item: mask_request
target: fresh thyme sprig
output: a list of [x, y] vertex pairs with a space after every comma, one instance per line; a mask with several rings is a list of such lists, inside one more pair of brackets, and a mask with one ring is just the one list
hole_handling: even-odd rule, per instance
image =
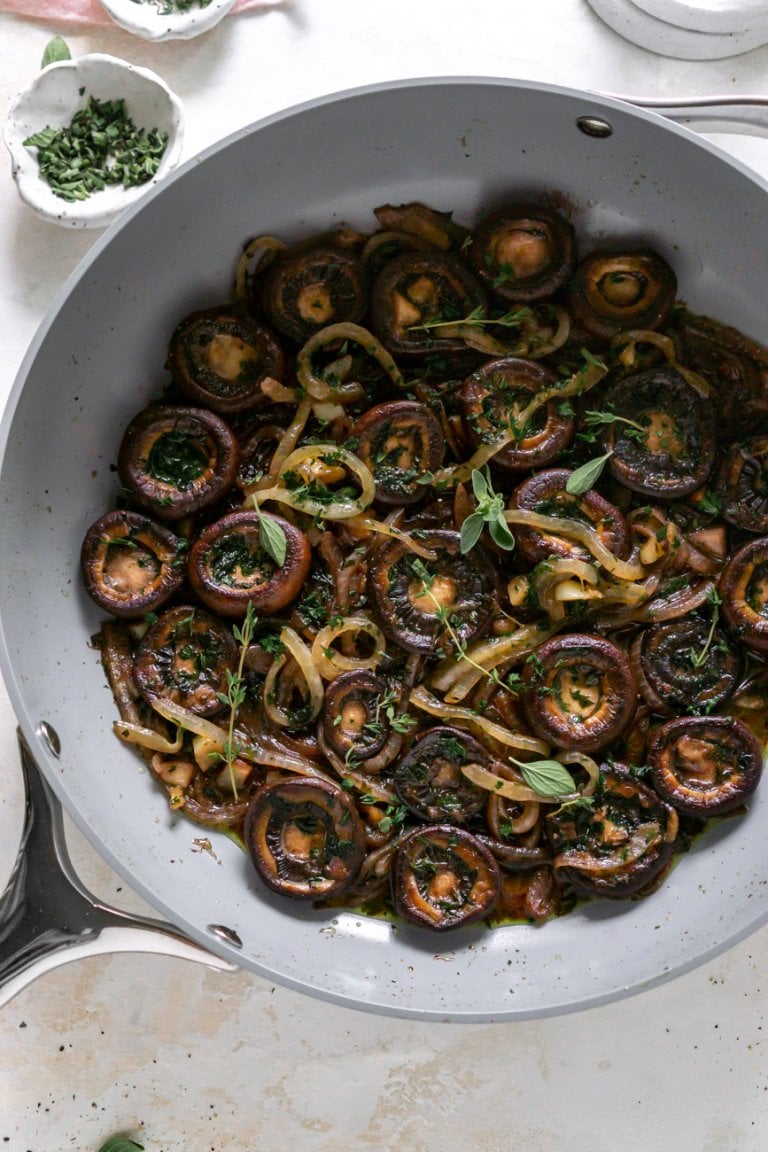
[[586, 426], [601, 426], [619, 423], [627, 426], [641, 434], [645, 438], [649, 430], [636, 421], [612, 412], [606, 411], [596, 411], [590, 410], [585, 412], [583, 422]]
[[227, 736], [223, 751], [220, 755], [229, 769], [232, 792], [237, 800], [237, 788], [234, 770], [234, 762], [241, 753], [235, 739], [235, 723], [237, 712], [244, 702], [246, 694], [246, 687], [244, 677], [244, 670], [247, 651], [252, 641], [257, 618], [252, 602], [249, 600], [242, 626], [233, 625], [233, 636], [240, 646], [240, 654], [236, 672], [226, 669], [227, 690], [217, 694], [220, 701], [229, 708]]
[[437, 317], [409, 327], [409, 331], [430, 331], [435, 329], [468, 325], [477, 327], [488, 326], [496, 326], [510, 328], [518, 328], [531, 314], [531, 310], [525, 306], [514, 311], [509, 311], [498, 317], [490, 317], [485, 314], [485, 310], [481, 305], [471, 311], [467, 316], [451, 319]]
[[709, 631], [705, 643], [698, 653], [691, 653], [691, 663], [694, 668], [698, 669], [704, 664], [711, 647], [718, 622], [720, 613], [720, 607], [722, 600], [715, 588], [712, 588], [707, 595], [707, 601], [712, 607], [712, 616]]

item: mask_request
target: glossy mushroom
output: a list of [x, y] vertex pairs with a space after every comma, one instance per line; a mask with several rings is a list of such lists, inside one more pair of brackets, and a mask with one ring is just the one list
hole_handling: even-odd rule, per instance
[[605, 390], [604, 405], [617, 419], [606, 428], [602, 436], [604, 449], [611, 452], [608, 467], [614, 478], [630, 490], [657, 500], [672, 500], [691, 494], [706, 482], [714, 465], [716, 446], [715, 420], [712, 405], [702, 397], [672, 368], [656, 368], [615, 380]]
[[524, 710], [531, 728], [537, 736], [557, 747], [591, 752], [604, 748], [620, 736], [631, 720], [635, 709], [637, 690], [634, 675], [625, 652], [615, 643], [601, 635], [570, 633], [551, 638], [538, 647], [530, 660], [524, 665], [522, 677]]
[[[281, 516], [246, 510], [227, 514], [204, 528], [189, 550], [188, 571], [190, 584], [200, 599], [210, 610], [227, 617], [243, 617], [250, 602], [258, 613], [272, 614], [282, 610], [299, 595], [311, 565], [311, 548], [304, 531]], [[262, 537], [263, 521], [267, 517], [273, 530], [280, 532], [286, 549], [282, 564], [265, 548]]]
[[222, 696], [226, 694], [229, 676], [235, 673], [238, 650], [231, 630], [213, 615], [192, 605], [179, 605], [164, 612], [147, 630], [136, 649], [133, 667], [136, 683], [144, 698], [151, 704], [156, 700], [167, 700], [201, 716], [211, 716], [222, 711], [225, 706]]
[[232, 307], [224, 306], [198, 311], [185, 318], [175, 329], [169, 345], [167, 365], [180, 392], [192, 403], [202, 405], [224, 415], [240, 414], [267, 402], [259, 385], [267, 378], [281, 380], [285, 370], [285, 356], [277, 339], [266, 325]]
[[730, 524], [744, 531], [762, 535], [768, 532], [768, 436], [760, 435], [729, 445], [723, 455], [713, 486], [716, 496], [720, 499], [722, 517]]
[[597, 339], [606, 340], [621, 332], [631, 329], [657, 329], [670, 317], [677, 293], [677, 277], [669, 263], [658, 253], [648, 248], [629, 252], [593, 252], [580, 261], [567, 290], [567, 304], [577, 324], [589, 335]]
[[281, 333], [296, 342], [303, 343], [323, 327], [342, 322], [357, 323], [364, 317], [368, 306], [368, 271], [355, 252], [323, 241], [319, 244], [301, 245], [278, 256], [267, 271], [260, 296], [260, 302], [271, 324]]
[[354, 804], [344, 790], [329, 781], [303, 777], [289, 780], [277, 780], [263, 785], [252, 800], [244, 823], [243, 836], [251, 859], [260, 877], [269, 888], [281, 895], [300, 900], [322, 901], [343, 892], [357, 877], [365, 852], [365, 830]]
[[[593, 528], [606, 547], [622, 560], [629, 556], [631, 540], [625, 517], [619, 509], [594, 489], [578, 495], [568, 493], [566, 486], [572, 473], [570, 469], [548, 469], [532, 474], [516, 487], [511, 498], [511, 506], [549, 516], [581, 521]], [[515, 525], [513, 531], [520, 553], [533, 565], [549, 557], [591, 559], [589, 552], [576, 542], [535, 529]]]
[[723, 815], [742, 805], [754, 792], [761, 778], [763, 762], [763, 751], [757, 738], [742, 721], [728, 717], [676, 717], [661, 726], [652, 739], [648, 754], [652, 783], [657, 792], [681, 813], [700, 818]]
[[554, 372], [539, 362], [513, 357], [506, 357], [488, 362], [465, 379], [459, 395], [459, 403], [464, 431], [470, 445], [475, 448], [504, 439], [509, 441], [493, 455], [492, 461], [495, 467], [518, 471], [546, 466], [554, 461], [571, 442], [574, 431], [573, 415], [554, 397], [531, 412], [529, 417], [523, 415], [540, 391], [554, 385], [558, 381]]
[[423, 498], [426, 491], [424, 484], [418, 482], [428, 473], [437, 470], [442, 464], [445, 451], [445, 440], [440, 422], [426, 404], [408, 400], [396, 400], [375, 405], [364, 413], [352, 427], [350, 435], [357, 455], [373, 473], [376, 487], [376, 499], [383, 503], [401, 505], [414, 503]]
[[442, 931], [473, 923], [491, 915], [499, 897], [501, 882], [499, 867], [492, 854], [479, 840], [464, 829], [449, 825], [425, 825], [409, 833], [398, 845], [392, 864], [392, 897], [395, 908], [403, 918], [422, 927]]
[[431, 528], [420, 533], [422, 543], [437, 554], [435, 560], [423, 560], [408, 550], [404, 542], [397, 539], [387, 539], [374, 550], [368, 567], [367, 590], [372, 610], [378, 623], [387, 636], [406, 651], [418, 652], [451, 651], [455, 642], [451, 634], [461, 643], [465, 643], [481, 632], [487, 623], [493, 610], [494, 574], [488, 558], [477, 548], [465, 555], [461, 554], [459, 532]]
[[145, 409], [132, 419], [124, 433], [118, 453], [118, 471], [122, 484], [132, 491], [139, 502], [161, 519], [176, 521], [197, 512], [221, 499], [233, 484], [238, 466], [237, 444], [234, 434], [221, 417], [204, 408], [158, 404]]
[[546, 817], [547, 831], [555, 852], [553, 863], [556, 878], [578, 894], [594, 897], [620, 898], [641, 894], [661, 873], [671, 860], [679, 825], [677, 813], [650, 788], [634, 778], [623, 765], [602, 769], [600, 789], [593, 804], [563, 806]]
[[486, 805], [487, 792], [471, 782], [462, 772], [462, 765], [477, 764], [485, 768], [492, 757], [472, 736], [460, 729], [443, 726], [428, 731], [400, 758], [394, 772], [394, 783], [399, 799], [417, 816], [426, 822], [465, 825], [480, 813]]
[[719, 581], [718, 588], [722, 601], [721, 613], [727, 626], [738, 642], [759, 653], [768, 652], [768, 537], [760, 537], [747, 543], [733, 553], [724, 568]]
[[740, 682], [744, 664], [743, 656], [726, 632], [711, 618], [693, 613], [652, 625], [638, 634], [632, 643], [631, 658], [640, 692], [649, 708], [657, 714], [666, 715], [682, 712], [710, 711], [720, 706], [733, 695]]
[[473, 229], [468, 254], [476, 273], [492, 291], [514, 303], [530, 303], [550, 298], [567, 282], [573, 271], [576, 254], [575, 234], [572, 224], [559, 213], [546, 207], [530, 203], [511, 203], [486, 214]]
[[120, 510], [103, 515], [88, 529], [81, 548], [81, 568], [86, 589], [96, 604], [113, 615], [124, 619], [137, 619], [165, 604], [180, 586], [185, 574], [187, 543], [164, 526], [139, 513]]

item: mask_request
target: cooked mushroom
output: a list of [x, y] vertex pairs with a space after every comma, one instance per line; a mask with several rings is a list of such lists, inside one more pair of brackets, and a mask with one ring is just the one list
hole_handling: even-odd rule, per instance
[[[593, 528], [607, 548], [621, 559], [627, 559], [630, 549], [630, 537], [625, 517], [618, 508], [593, 489], [579, 495], [568, 494], [566, 486], [571, 473], [570, 469], [548, 469], [532, 474], [512, 492], [511, 506], [550, 516], [582, 521]], [[589, 552], [575, 541], [549, 535], [539, 530], [517, 525], [513, 530], [520, 553], [533, 565], [549, 557], [590, 559]]]
[[763, 751], [757, 738], [744, 723], [732, 717], [678, 717], [667, 722], [654, 734], [648, 753], [652, 783], [657, 792], [680, 812], [691, 816], [703, 818], [722, 815], [740, 806], [755, 790], [760, 780], [763, 763]]
[[514, 303], [529, 303], [550, 298], [565, 284], [573, 272], [576, 250], [574, 228], [560, 213], [546, 207], [529, 203], [513, 203], [497, 209], [483, 217], [473, 229], [469, 255], [477, 275], [497, 294]]
[[392, 864], [392, 896], [396, 910], [406, 919], [420, 926], [441, 931], [472, 923], [491, 914], [499, 896], [501, 881], [499, 868], [492, 854], [479, 840], [464, 829], [449, 825], [425, 825], [408, 834], [398, 845]]
[[629, 329], [656, 329], [670, 316], [677, 292], [677, 279], [673, 269], [660, 254], [650, 249], [640, 249], [633, 252], [593, 252], [579, 262], [567, 291], [567, 303], [576, 321], [588, 335], [604, 340]]
[[261, 534], [266, 513], [242, 510], [227, 514], [204, 528], [190, 548], [188, 566], [190, 584], [200, 599], [209, 609], [227, 617], [243, 617], [250, 602], [258, 613], [278, 613], [299, 595], [311, 565], [311, 548], [304, 532], [294, 524], [278, 516], [269, 514], [268, 518], [273, 528], [283, 535], [285, 554], [281, 564], [265, 549]]
[[750, 533], [765, 534], [768, 530], [768, 436], [763, 435], [750, 438], [732, 445], [726, 450], [719, 466], [713, 488], [721, 503], [721, 513], [724, 519], [734, 526]]
[[623, 765], [602, 769], [600, 790], [593, 804], [564, 805], [546, 817], [547, 830], [555, 851], [553, 865], [556, 877], [581, 895], [620, 898], [638, 894], [656, 879], [671, 860], [679, 824], [676, 812], [650, 788], [633, 778]]
[[211, 716], [223, 710], [229, 675], [234, 674], [237, 660], [237, 646], [231, 631], [219, 620], [205, 611], [190, 605], [181, 605], [167, 610], [147, 630], [137, 648], [134, 658], [134, 676], [141, 693], [150, 704], [155, 700], [168, 700], [202, 716]]
[[745, 544], [734, 553], [726, 564], [719, 581], [718, 587], [722, 602], [721, 610], [726, 624], [737, 639], [748, 648], [760, 653], [768, 651], [768, 537], [761, 537]]
[[221, 417], [204, 408], [156, 404], [145, 409], [133, 418], [126, 429], [118, 452], [118, 472], [122, 483], [135, 494], [137, 500], [161, 519], [178, 520], [209, 506], [221, 498], [233, 484], [238, 464], [237, 444], [234, 434]]
[[558, 747], [590, 752], [604, 748], [619, 736], [630, 722], [636, 706], [636, 684], [627, 656], [618, 645], [600, 635], [571, 633], [544, 641], [523, 668], [523, 704], [530, 727], [542, 739]]
[[320, 901], [337, 895], [353, 883], [360, 869], [365, 851], [365, 831], [354, 804], [342, 788], [328, 781], [305, 777], [291, 780], [278, 780], [261, 787], [251, 802], [243, 829], [244, 839], [252, 861], [260, 877], [268, 887], [282, 895], [296, 899]]
[[424, 545], [436, 553], [436, 560], [423, 560], [410, 552], [402, 541], [390, 538], [376, 547], [369, 565], [367, 587], [372, 609], [381, 628], [390, 639], [407, 651], [433, 652], [441, 648], [450, 653], [453, 635], [460, 643], [465, 643], [480, 633], [487, 624], [493, 610], [494, 572], [487, 557], [477, 548], [466, 555], [461, 554], [459, 533], [447, 530], [423, 530], [419, 536]]
[[473, 272], [457, 257], [435, 253], [407, 253], [396, 257], [383, 266], [373, 284], [371, 302], [374, 330], [379, 338], [395, 356], [421, 359], [430, 355], [467, 356], [467, 348], [460, 336], [442, 336], [442, 328], [486, 309], [485, 291]]
[[285, 369], [285, 355], [275, 336], [266, 325], [230, 306], [220, 306], [195, 312], [179, 323], [171, 338], [168, 354], [168, 367], [180, 392], [192, 403], [203, 405], [221, 414], [240, 414], [266, 403], [260, 384], [266, 378], [281, 380]]
[[428, 730], [406, 753], [398, 762], [394, 774], [394, 783], [399, 799], [417, 816], [428, 822], [464, 825], [484, 809], [487, 792], [471, 782], [462, 772], [462, 766], [471, 763], [486, 766], [490, 759], [488, 752], [469, 734], [457, 728], [443, 726]]
[[425, 486], [418, 481], [441, 466], [445, 450], [445, 441], [440, 421], [425, 404], [407, 400], [397, 400], [376, 405], [366, 411], [351, 428], [350, 436], [356, 445], [356, 453], [372, 472], [376, 486], [376, 499], [383, 503], [402, 505], [416, 502], [425, 496]]
[[363, 318], [368, 306], [368, 271], [353, 251], [328, 243], [300, 246], [278, 255], [269, 268], [264, 279], [260, 300], [270, 321], [277, 330], [294, 341], [303, 343], [319, 330], [332, 324], [343, 322], [357, 323]]
[[605, 450], [612, 452], [607, 466], [615, 479], [631, 490], [658, 500], [674, 499], [690, 494], [706, 482], [714, 464], [716, 444], [715, 424], [712, 406], [706, 401], [672, 368], [651, 369], [616, 380], [607, 387], [603, 404], [618, 418], [606, 427], [602, 437]]
[[81, 550], [81, 567], [86, 588], [92, 599], [102, 608], [120, 618], [135, 619], [156, 610], [166, 603], [182, 583], [185, 572], [186, 541], [172, 533], [168, 528], [139, 513], [119, 510], [107, 514], [95, 522], [86, 533]]
[[473, 447], [506, 439], [507, 443], [492, 455], [495, 466], [516, 471], [523, 471], [544, 466], [554, 461], [570, 443], [574, 432], [574, 418], [554, 397], [525, 416], [525, 412], [540, 391], [556, 383], [557, 377], [549, 368], [535, 361], [512, 357], [489, 361], [464, 380], [459, 399], [465, 435]]
[[641, 694], [648, 705], [656, 714], [667, 715], [683, 712], [709, 711], [720, 706], [733, 695], [741, 680], [744, 662], [741, 653], [725, 631], [714, 620], [692, 613], [682, 617], [654, 624], [637, 635], [632, 644], [631, 657]]

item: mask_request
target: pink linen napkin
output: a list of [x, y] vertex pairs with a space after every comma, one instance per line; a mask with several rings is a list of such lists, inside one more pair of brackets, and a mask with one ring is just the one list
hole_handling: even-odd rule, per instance
[[[113, 22], [97, 0], [0, 0], [0, 11], [5, 11], [19, 15], [56, 22], [64, 22], [74, 25], [106, 25]], [[232, 12], [238, 12], [269, 8], [279, 0], [237, 0]]]

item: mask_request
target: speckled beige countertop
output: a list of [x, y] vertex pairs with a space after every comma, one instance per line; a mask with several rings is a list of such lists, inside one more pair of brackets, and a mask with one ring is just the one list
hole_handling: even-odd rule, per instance
[[[763, 987], [768, 960], [768, 930], [764, 929], [722, 956], [676, 980], [621, 1002], [558, 1018], [501, 1025], [450, 1025], [377, 1017], [309, 999], [248, 974], [219, 972], [164, 956], [114, 955], [70, 963], [35, 982], [0, 1011], [0, 1147], [11, 1152], [56, 1152], [95, 1149], [112, 1133], [130, 1134], [151, 1152], [287, 1152], [385, 1152], [512, 1152], [609, 1152], [666, 1146], [685, 1152], [762, 1152], [768, 1145], [768, 1057]], [[459, 74], [523, 77], [634, 95], [678, 96], [730, 92], [768, 93], [768, 49], [713, 63], [682, 63], [633, 48], [601, 24], [582, 0], [289, 0], [262, 14], [233, 17], [199, 40], [151, 45], [112, 28], [77, 31], [1, 14], [0, 115], [35, 73], [51, 34], [65, 34], [73, 52], [107, 51], [158, 71], [184, 99], [188, 116], [185, 157], [267, 113], [325, 92], [394, 77]], [[43, 224], [17, 201], [6, 156], [0, 186], [0, 397], [6, 397], [23, 354], [55, 293], [95, 238]], [[4, 691], [0, 695], [0, 877], [9, 875], [21, 824], [22, 799], [12, 711]], [[143, 905], [70, 826], [70, 849], [85, 883], [107, 901], [139, 910]], [[728, 139], [727, 146], [768, 175], [768, 144]]]

